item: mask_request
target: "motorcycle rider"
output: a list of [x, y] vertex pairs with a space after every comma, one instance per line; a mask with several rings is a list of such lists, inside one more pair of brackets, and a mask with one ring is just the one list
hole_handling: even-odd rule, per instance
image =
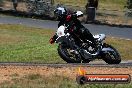
[[[89, 42], [87, 40], [91, 41], [92, 45], [91, 43], [92, 48], [94, 48], [96, 52], [97, 45], [96, 41], [93, 36], [89, 31], [89, 30], [82, 25], [81, 22], [83, 19], [83, 13], [80, 11], [78, 11], [72, 14], [67, 14], [67, 10], [66, 9], [62, 7], [58, 7], [54, 12], [58, 17], [59, 22], [58, 27], [62, 26], [60, 25], [68, 24], [69, 26], [68, 27], [69, 31], [71, 34], [75, 33], [76, 35], [80, 35], [78, 36], [85, 42]], [[56, 33], [50, 40], [50, 43], [53, 44], [58, 37]]]

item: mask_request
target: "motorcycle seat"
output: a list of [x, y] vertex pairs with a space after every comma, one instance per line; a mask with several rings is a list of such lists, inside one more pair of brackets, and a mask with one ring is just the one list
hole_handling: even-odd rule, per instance
[[100, 41], [104, 40], [106, 36], [104, 35], [106, 34], [96, 34], [98, 35], [93, 35], [93, 36], [96, 40]]

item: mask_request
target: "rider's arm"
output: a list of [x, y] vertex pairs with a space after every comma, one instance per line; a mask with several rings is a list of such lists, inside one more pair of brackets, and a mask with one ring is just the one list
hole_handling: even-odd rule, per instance
[[62, 20], [58, 23], [58, 29], [62, 24], [63, 26], [65, 22]]
[[52, 39], [51, 37], [49, 41], [51, 45], [52, 44], [56, 41], [56, 40], [58, 37], [59, 36], [55, 33], [52, 37]]

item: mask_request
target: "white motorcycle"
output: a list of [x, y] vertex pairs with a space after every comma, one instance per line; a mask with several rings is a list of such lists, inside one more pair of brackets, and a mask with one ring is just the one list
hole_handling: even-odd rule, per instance
[[[93, 54], [93, 50], [94, 50], [91, 46], [92, 42], [87, 40], [88, 41], [87, 43], [83, 42], [84, 41], [79, 38], [78, 39], [79, 43], [80, 44], [76, 43], [76, 41], [73, 36], [69, 33], [68, 33], [67, 29], [68, 30], [66, 26], [63, 25], [59, 27], [56, 33], [58, 36], [58, 37], [55, 42], [58, 43], [59, 43], [58, 49], [58, 53], [62, 59], [68, 63], [88, 63], [93, 60], [98, 59], [103, 59], [106, 63], [111, 64], [119, 64], [121, 62], [121, 58], [120, 55], [116, 49], [112, 46], [103, 42], [105, 40], [106, 36], [107, 35], [103, 34], [94, 35], [94, 37], [98, 43], [98, 49]], [[75, 48], [72, 48], [73, 47]]]

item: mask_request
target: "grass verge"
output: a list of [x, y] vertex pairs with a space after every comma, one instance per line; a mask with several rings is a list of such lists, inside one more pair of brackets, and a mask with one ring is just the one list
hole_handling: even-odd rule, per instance
[[44, 63], [50, 62], [48, 63], [55, 62], [63, 62], [59, 57], [56, 50], [57, 46], [55, 45], [51, 45], [49, 44], [49, 40], [52, 35], [53, 31], [51, 30], [43, 30], [43, 29], [27, 27], [19, 25], [6, 25], [2, 24], [1, 26], [0, 24], [0, 62], [6, 61], [7, 62], [11, 62], [9, 61], [16, 62], [46, 62]]
[[5, 82], [0, 85], [1, 88], [131, 88], [132, 86], [131, 82], [130, 84], [92, 84], [78, 85], [75, 80], [69, 78], [64, 76], [54, 75], [49, 76], [51, 77], [47, 77], [37, 74], [30, 74], [28, 75], [23, 76], [25, 77], [17, 78], [13, 78], [10, 82], [8, 81]]
[[[127, 3], [127, 0], [99, 0], [99, 4], [98, 9], [96, 13], [96, 20], [110, 24], [123, 25], [132, 25], [132, 19], [129, 17], [125, 16], [125, 12], [123, 12], [127, 10], [126, 9], [125, 7]], [[83, 11], [86, 15], [85, 7], [87, 3], [88, 0], [55, 0], [56, 5], [57, 4], [59, 3], [65, 5], [66, 5], [66, 7], [74, 11], [79, 10]]]
[[[34, 62], [51, 63], [65, 63], [59, 56], [57, 53], [57, 44], [51, 45], [50, 46], [49, 41], [50, 37], [54, 34], [54, 31], [52, 30], [36, 28], [28, 27], [20, 25], [14, 25], [4, 24], [0, 24], [0, 62]], [[121, 55], [123, 60], [127, 60], [132, 58], [131, 53], [132, 55], [132, 49], [131, 44], [132, 46], [132, 41], [130, 40], [131, 41], [116, 38], [112, 38], [108, 37], [106, 40], [106, 42], [112, 45], [119, 50], [119, 51]]]
[[[124, 6], [126, 5], [127, 0], [99, 0], [99, 9], [103, 9], [112, 10], [116, 10], [123, 11], [124, 10]], [[67, 5], [76, 6], [85, 7], [85, 6], [87, 2], [87, 0], [80, 0], [82, 1], [78, 0], [55, 0], [55, 3], [59, 3]]]

